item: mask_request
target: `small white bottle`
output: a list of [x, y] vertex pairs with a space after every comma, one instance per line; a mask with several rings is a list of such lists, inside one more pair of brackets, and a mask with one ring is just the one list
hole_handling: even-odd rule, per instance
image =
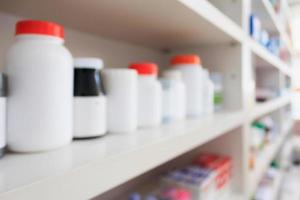
[[7, 100], [7, 125], [8, 147], [10, 150], [18, 152], [31, 152], [44, 151], [60, 147], [70, 143], [73, 136], [73, 59], [70, 53], [64, 46], [64, 29], [60, 25], [50, 22], [30, 20], [17, 22], [15, 40], [8, 52], [5, 61], [5, 71], [8, 77], [9, 93]]
[[116, 69], [104, 69], [102, 73], [103, 79], [104, 88], [107, 98], [107, 126], [108, 132], [115, 133], [121, 133], [132, 132], [137, 129], [137, 74], [135, 70], [129, 69]]
[[175, 96], [174, 86], [175, 82], [172, 80], [164, 78], [160, 78], [162, 79], [159, 79], [162, 89], [162, 122], [164, 123], [168, 123], [174, 120], [174, 112], [176, 104], [175, 103]]
[[209, 76], [209, 73], [207, 69], [203, 69], [204, 77], [203, 75], [204, 81], [204, 86], [203, 90], [204, 100], [203, 105], [204, 111], [204, 115], [210, 115], [214, 113], [214, 85]]
[[204, 85], [203, 80], [203, 71], [200, 58], [196, 55], [176, 55], [178, 56], [174, 56], [171, 60], [171, 66], [175, 69], [180, 71], [182, 76], [182, 79], [186, 87], [186, 105], [187, 117], [192, 118], [196, 118], [203, 117], [204, 113], [203, 104], [204, 99], [203, 94], [203, 89]]
[[214, 111], [217, 112], [222, 110], [223, 108], [223, 101], [224, 97], [223, 92], [223, 78], [221, 74], [219, 73], [212, 73], [210, 76], [210, 78], [212, 81], [214, 85]]
[[171, 103], [173, 107], [171, 112], [172, 114], [172, 118], [175, 120], [182, 120], [186, 118], [186, 89], [185, 85], [182, 80], [182, 76], [180, 72], [177, 70], [173, 70], [175, 69], [171, 70], [168, 70], [164, 71], [163, 76], [164, 78], [172, 81], [172, 100], [173, 103]]
[[106, 98], [104, 94], [101, 77], [100, 76], [100, 71], [103, 67], [103, 60], [96, 58], [76, 58], [74, 62], [75, 69], [74, 74], [74, 138], [90, 138], [102, 136], [106, 133]]
[[138, 127], [144, 128], [153, 127], [157, 126], [161, 124], [161, 119], [162, 113], [161, 109], [162, 103], [162, 89], [160, 84], [157, 79], [158, 69], [157, 65], [153, 63], [133, 63], [128, 67], [136, 70], [139, 76], [138, 77]]
[[0, 158], [4, 155], [5, 151], [6, 141], [6, 98], [7, 92], [6, 77], [2, 72], [0, 75]]

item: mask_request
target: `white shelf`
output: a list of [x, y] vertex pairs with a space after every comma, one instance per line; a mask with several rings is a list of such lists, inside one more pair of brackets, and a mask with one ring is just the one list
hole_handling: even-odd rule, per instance
[[289, 96], [285, 96], [283, 97], [279, 97], [275, 99], [267, 101], [268, 102], [261, 103], [257, 103], [254, 107], [254, 108], [250, 117], [251, 122], [252, 121], [267, 114], [280, 108], [290, 103], [291, 102], [291, 98]]
[[228, 43], [233, 40], [240, 41], [243, 34], [242, 29], [235, 23], [210, 3], [206, 0], [155, 0], [147, 1], [133, 0], [111, 1], [107, 0], [101, 1], [87, 0], [83, 1], [79, 0], [53, 0], [49, 1], [31, 0], [24, 1], [13, 0], [9, 1], [0, 1], [0, 10], [6, 12], [25, 17], [56, 21], [67, 27], [101, 36], [143, 45], [155, 48], [171, 48], [191, 46], [202, 44], [207, 44]]
[[271, 144], [265, 147], [264, 149], [258, 156], [255, 163], [255, 167], [249, 174], [249, 196], [251, 196], [255, 191], [259, 183], [270, 164], [272, 160], [273, 160], [280, 148], [284, 142], [289, 132], [292, 127], [292, 123], [290, 123], [289, 126], [286, 126], [276, 140]]
[[273, 24], [276, 28], [288, 49], [291, 54], [292, 52], [291, 40], [290, 40], [288, 35], [282, 23], [280, 23], [280, 20], [276, 14], [274, 9], [272, 5], [269, 0], [262, 0], [262, 2], [266, 10], [266, 11], [269, 15], [271, 19]]
[[[250, 93], [252, 85], [247, 83], [254, 80], [250, 72], [254, 66], [248, 65], [251, 61], [250, 51], [287, 76], [291, 76], [291, 68], [281, 60], [251, 38], [247, 32], [213, 5], [207, 0], [153, 0], [149, 1], [131, 0], [114, 1], [108, 0], [53, 0], [49, 1], [31, 0], [22, 1], [16, 0], [0, 1], [0, 12], [7, 13], [15, 18], [9, 23], [3, 22], [5, 31], [0, 33], [2, 41], [8, 41], [12, 32], [14, 22], [21, 17], [55, 21], [67, 27], [67, 36], [73, 36], [73, 48], [76, 54], [90, 54], [94, 56], [105, 56], [112, 59], [119, 59], [120, 66], [124, 66], [138, 55], [143, 53], [142, 58], [157, 59], [157, 62], [165, 63], [166, 53], [159, 50], [188, 50], [195, 47], [203, 47], [202, 51], [208, 55], [207, 61], [221, 61], [212, 62], [211, 66], [227, 72], [223, 75], [229, 80], [233, 79], [238, 81], [226, 83], [226, 95], [233, 97], [228, 100], [239, 105], [243, 105], [244, 94], [250, 94], [248, 99], [255, 99]], [[129, 134], [110, 134], [97, 140], [76, 141], [66, 147], [50, 152], [34, 154], [9, 154], [0, 160], [0, 199], [87, 199], [103, 193], [179, 156], [236, 128], [247, 125], [254, 120], [280, 108], [290, 103], [290, 97], [281, 97], [252, 107], [245, 104], [245, 110], [250, 112], [239, 111], [225, 112], [200, 120], [190, 120], [169, 125], [164, 125], [155, 129], [142, 130]], [[258, 162], [258, 168], [251, 173], [251, 191], [255, 190], [257, 183], [284, 140], [284, 136], [279, 138], [275, 143], [266, 148]], [[276, 21], [277, 17], [270, 3], [266, 0], [259, 1], [263, 11], [274, 25], [287, 44], [288, 37], [283, 27]], [[232, 145], [233, 140], [222, 141], [219, 150], [242, 147], [246, 148], [248, 129], [242, 128], [230, 134], [230, 138], [240, 133], [236, 145]], [[228, 151], [238, 165], [245, 165], [248, 160], [246, 151]], [[243, 191], [244, 185], [241, 180], [247, 178], [241, 171], [237, 170], [237, 176], [242, 178], [233, 181], [238, 191]], [[242, 3], [239, 12], [246, 11], [241, 21], [248, 21], [246, 4]], [[243, 200], [242, 196], [233, 193], [230, 198]], [[0, 52], [4, 52], [9, 43], [1, 44]], [[220, 50], [215, 57], [210, 51]], [[127, 44], [137, 47], [134, 51]], [[82, 48], [82, 44], [86, 44], [86, 48]], [[106, 38], [114, 39], [108, 42]], [[222, 55], [226, 50], [226, 56]], [[287, 129], [292, 125], [286, 125]], [[226, 67], [230, 65], [237, 67]]]
[[161, 164], [186, 152], [219, 136], [243, 124], [244, 120], [244, 116], [243, 112], [227, 112], [199, 120], [190, 120], [170, 125], [166, 125], [156, 129], [150, 130], [143, 130], [130, 134], [125, 134], [121, 135], [111, 134], [101, 139], [75, 142], [64, 148], [50, 152], [38, 154], [14, 154], [8, 155], [0, 161], [0, 184], [0, 199], [34, 199], [42, 196], [45, 199], [53, 199], [57, 198], [72, 199], [86, 199], [102, 193], [139, 175]]
[[273, 191], [272, 198], [270, 198], [276, 200], [278, 197], [280, 191], [280, 187], [283, 179], [283, 172], [279, 171], [278, 178], [277, 176], [273, 187]]
[[[83, 2], [79, 0], [55, 0], [44, 2], [37, 0], [17, 1], [19, 0], [11, 0], [9, 1], [0, 1], [0, 11], [2, 11], [25, 17], [56, 21], [67, 27], [97, 35], [142, 45], [149, 47], [162, 49], [171, 48], [194, 47], [198, 45], [213, 44], [222, 44], [229, 43], [233, 41], [244, 42], [248, 42], [255, 53], [280, 70], [285, 74], [290, 75], [290, 71], [287, 65], [282, 62], [279, 58], [273, 55], [254, 41], [244, 32], [240, 26], [224, 14], [207, 0], [166, 0], [162, 1], [158, 0], [146, 1], [133, 0], [113, 1], [97, 1], [87, 0]], [[89, 13], [85, 15], [77, 15], [84, 12]], [[166, 5], [170, 10], [166, 11]]]
[[264, 47], [257, 42], [251, 38], [249, 38], [248, 41], [253, 52], [258, 56], [264, 60], [268, 63], [276, 68], [286, 75], [289, 76], [291, 76], [291, 68], [277, 57], [270, 52]]

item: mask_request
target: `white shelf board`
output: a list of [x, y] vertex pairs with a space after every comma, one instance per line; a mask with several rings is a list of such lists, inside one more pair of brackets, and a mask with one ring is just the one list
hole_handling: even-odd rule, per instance
[[260, 103], [256, 103], [256, 105], [254, 107], [250, 116], [250, 120], [252, 121], [267, 114], [276, 110], [290, 103], [291, 101], [291, 97], [289, 96], [285, 96], [283, 97], [279, 97], [275, 99], [267, 101], [268, 102]]
[[229, 198], [226, 199], [229, 200], [245, 200], [244, 196], [240, 194], [234, 193], [232, 193]]
[[94, 1], [96, 0], [53, 0], [49, 1], [31, 0], [22, 1], [16, 0], [0, 1], [0, 11], [1, 11], [28, 18], [48, 20], [54, 21], [67, 27], [97, 35], [155, 48], [171, 48], [192, 46], [196, 46], [200, 44], [213, 44], [228, 43], [234, 41], [241, 41], [243, 33], [242, 28], [220, 11], [207, 0], [153, 0], [149, 1], [131, 0], [114, 1], [108, 0]]
[[272, 5], [269, 1], [270, 0], [257, 0], [252, 2], [253, 6], [253, 12], [259, 17], [262, 22], [262, 28], [267, 30], [269, 33], [273, 34], [275, 33], [281, 37], [289, 52], [292, 53], [291, 41], [285, 29], [283, 24], [280, 20], [275, 11]]
[[257, 42], [251, 38], [249, 37], [248, 41], [250, 45], [252, 52], [254, 53], [268, 63], [276, 68], [283, 73], [288, 76], [291, 76], [291, 68], [277, 57], [270, 52], [264, 47]]
[[273, 24], [276, 28], [280, 35], [283, 41], [287, 47], [290, 53], [292, 53], [291, 39], [289, 37], [286, 31], [285, 30], [284, 26], [281, 22], [278, 16], [277, 16], [273, 7], [269, 0], [262, 0], [262, 2], [264, 6], [266, 11], [269, 15], [271, 19]]
[[279, 193], [280, 193], [280, 189], [283, 178], [283, 172], [279, 171], [278, 177], [276, 177], [275, 182], [273, 188], [272, 198], [270, 198], [275, 200], [278, 199]]
[[200, 120], [189, 120], [159, 127], [155, 129], [142, 130], [129, 134], [110, 134], [103, 138], [92, 140], [76, 141], [67, 147], [46, 153], [32, 154], [11, 154], [4, 157], [0, 162], [0, 199], [34, 199], [43, 197], [43, 199], [87, 199], [102, 193], [123, 183], [182, 154], [215, 138], [237, 127], [241, 126], [244, 122], [244, 113], [240, 111], [233, 111], [220, 113]]
[[292, 127], [292, 123], [290, 123], [288, 127], [287, 125], [277, 137], [275, 141], [271, 144], [265, 147], [263, 151], [259, 154], [257, 159], [256, 160], [255, 168], [249, 173], [249, 189], [248, 193], [250, 197], [251, 196], [253, 195], [259, 183], [270, 164], [278, 152], [280, 148], [284, 142]]

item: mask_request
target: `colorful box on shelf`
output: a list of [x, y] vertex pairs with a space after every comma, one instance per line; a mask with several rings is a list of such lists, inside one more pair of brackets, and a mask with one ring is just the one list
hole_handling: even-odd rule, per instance
[[250, 26], [249, 28], [251, 37], [255, 40], [258, 41], [260, 41], [261, 33], [261, 29], [262, 29], [261, 25], [261, 21], [260, 20], [256, 15], [252, 14], [250, 16]]

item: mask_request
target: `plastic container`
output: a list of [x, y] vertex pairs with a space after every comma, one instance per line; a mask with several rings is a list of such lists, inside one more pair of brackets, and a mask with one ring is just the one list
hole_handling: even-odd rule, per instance
[[221, 74], [217, 73], [212, 73], [210, 76], [210, 78], [212, 81], [214, 85], [214, 109], [215, 111], [219, 111], [223, 109], [224, 98], [223, 86], [223, 78]]
[[148, 127], [153, 127], [157, 126], [161, 123], [162, 109], [162, 89], [160, 84], [157, 79], [158, 68], [156, 64], [152, 63], [133, 63], [128, 67], [136, 70], [139, 76], [138, 77], [138, 126], [143, 128]]
[[204, 77], [203, 75], [204, 81], [204, 85], [203, 92], [204, 98], [203, 105], [204, 111], [204, 115], [210, 115], [214, 113], [214, 85], [212, 81], [210, 79], [208, 70], [204, 69]]
[[137, 74], [135, 70], [127, 69], [106, 69], [102, 71], [103, 77], [104, 88], [107, 96], [107, 126], [108, 132], [117, 133], [131, 132], [137, 130]]
[[250, 25], [249, 30], [250, 28], [250, 34], [254, 40], [258, 41], [259, 43], [260, 41], [262, 28], [261, 27], [261, 22], [260, 20], [256, 15], [252, 14], [250, 16]]
[[16, 35], [15, 40], [8, 52], [5, 62], [5, 70], [8, 76], [9, 92], [7, 107], [7, 118], [8, 146], [10, 150], [20, 152], [32, 152], [49, 150], [63, 146], [71, 142], [73, 134], [73, 62], [71, 54], [64, 46], [64, 32], [63, 27], [54, 23], [41, 21], [26, 20], [18, 22], [16, 26]]
[[163, 78], [159, 80], [161, 84], [162, 88], [162, 122], [164, 123], [168, 123], [174, 120], [174, 116], [175, 104], [175, 100], [174, 102], [175, 97], [174, 84], [176, 83], [172, 80], [171, 80]]
[[170, 104], [174, 104], [171, 111], [172, 119], [177, 120], [182, 120], [186, 118], [186, 88], [184, 83], [182, 80], [182, 76], [179, 70], [166, 70], [163, 74], [164, 79], [171, 81], [171, 87], [173, 92], [172, 96], [172, 103]]
[[104, 94], [102, 83], [100, 75], [100, 71], [103, 67], [103, 63], [101, 59], [95, 58], [76, 58], [74, 64], [75, 68], [74, 79], [74, 138], [88, 138], [101, 136], [106, 133], [106, 98]]
[[5, 151], [6, 141], [6, 102], [7, 88], [6, 81], [7, 83], [6, 76], [2, 73], [0, 73], [0, 158], [4, 155]]
[[183, 82], [185, 83], [186, 89], [186, 105], [187, 117], [192, 118], [196, 118], [204, 116], [203, 101], [204, 101], [203, 92], [204, 83], [203, 78], [203, 71], [200, 58], [196, 55], [176, 55], [178, 56], [174, 56], [171, 60], [171, 64], [173, 68], [179, 70], [181, 73]]

